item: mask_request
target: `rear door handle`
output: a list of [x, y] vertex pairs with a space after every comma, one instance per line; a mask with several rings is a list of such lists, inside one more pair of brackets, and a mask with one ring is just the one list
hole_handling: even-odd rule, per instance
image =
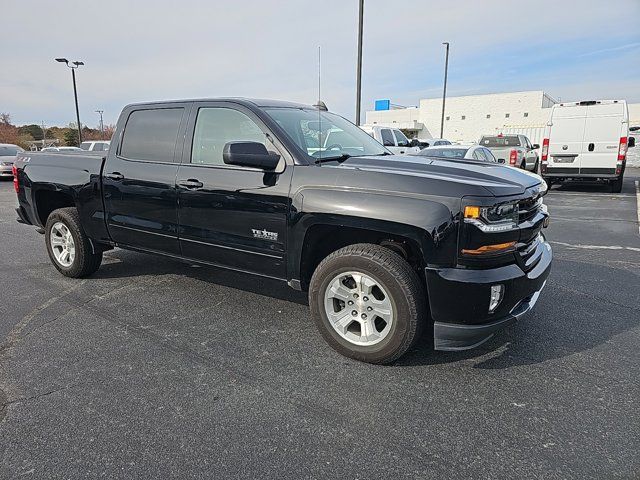
[[109, 173], [105, 174], [105, 177], [116, 181], [123, 180], [125, 176], [118, 172], [111, 172], [113, 173]]
[[203, 187], [203, 183], [196, 179], [185, 179], [187, 180], [182, 180], [178, 181], [178, 185], [185, 188], [190, 189], [198, 189]]

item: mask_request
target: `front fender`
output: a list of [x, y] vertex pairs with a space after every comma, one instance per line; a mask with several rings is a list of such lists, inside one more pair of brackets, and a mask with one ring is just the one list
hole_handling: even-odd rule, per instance
[[430, 198], [426, 196], [419, 198], [410, 195], [379, 193], [348, 188], [305, 188], [293, 194], [288, 244], [288, 270], [290, 279], [299, 279], [301, 268], [300, 262], [307, 233], [313, 227], [317, 225], [342, 226], [370, 230], [408, 239], [417, 246], [426, 265], [450, 265], [455, 262], [457, 242], [457, 221], [460, 204], [460, 199], [436, 197]]

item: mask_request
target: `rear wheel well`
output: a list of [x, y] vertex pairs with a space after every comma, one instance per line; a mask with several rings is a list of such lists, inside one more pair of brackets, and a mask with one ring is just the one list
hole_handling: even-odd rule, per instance
[[322, 260], [335, 251], [349, 245], [366, 243], [380, 245], [393, 251], [405, 259], [418, 274], [424, 282], [423, 266], [424, 266], [418, 245], [409, 238], [384, 232], [359, 228], [333, 225], [315, 225], [308, 230], [305, 236], [300, 265], [300, 277], [301, 285], [304, 290], [308, 288], [311, 278], [316, 268]]
[[36, 192], [35, 197], [37, 212], [41, 225], [45, 225], [51, 212], [60, 208], [71, 207], [76, 207], [72, 197], [68, 194], [57, 191], [44, 190]]

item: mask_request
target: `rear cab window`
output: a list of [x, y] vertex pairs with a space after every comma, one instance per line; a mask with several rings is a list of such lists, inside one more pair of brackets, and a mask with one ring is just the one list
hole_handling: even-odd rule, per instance
[[503, 136], [483, 136], [479, 144], [485, 147], [502, 147], [521, 146], [519, 137], [516, 135], [507, 135]]
[[178, 134], [184, 111], [183, 107], [173, 107], [169, 108], [163, 108], [136, 110], [130, 113], [124, 131], [120, 151], [120, 156], [126, 159], [162, 162], [174, 162], [175, 150]]

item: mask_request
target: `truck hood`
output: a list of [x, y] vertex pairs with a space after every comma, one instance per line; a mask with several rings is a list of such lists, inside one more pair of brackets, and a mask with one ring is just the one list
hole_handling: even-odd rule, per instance
[[[373, 172], [406, 178], [430, 180], [440, 184], [449, 184], [451, 196], [460, 196], [460, 191], [467, 192], [462, 195], [483, 195], [504, 196], [522, 194], [529, 188], [541, 184], [543, 180], [538, 175], [518, 169], [492, 163], [485, 162], [436, 159], [420, 156], [399, 155], [384, 156], [351, 157], [338, 164], [323, 164], [323, 167], [331, 165], [338, 169], [354, 169], [365, 172]], [[390, 185], [399, 183], [390, 181], [384, 183]], [[407, 186], [416, 184], [408, 181]], [[429, 193], [427, 190], [419, 193]], [[387, 185], [380, 185], [383, 189]]]

